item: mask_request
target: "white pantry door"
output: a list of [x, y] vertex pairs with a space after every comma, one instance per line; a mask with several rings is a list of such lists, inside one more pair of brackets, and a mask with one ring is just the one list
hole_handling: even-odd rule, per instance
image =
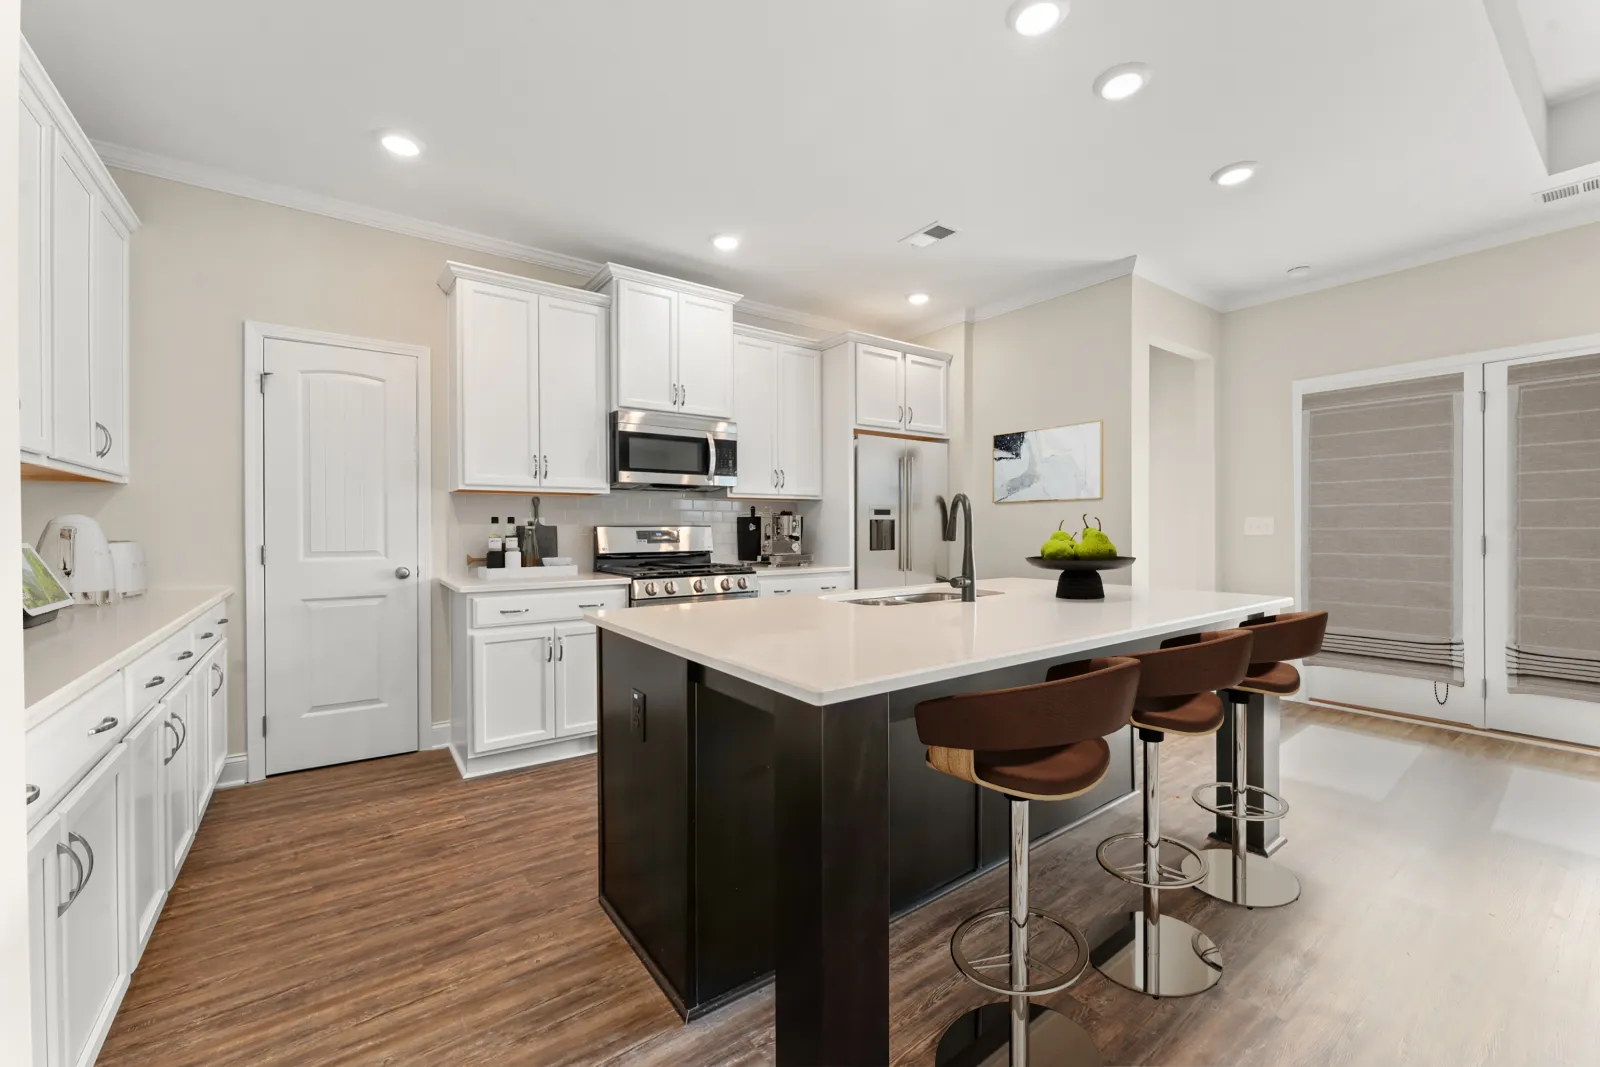
[[418, 532], [416, 360], [407, 356], [268, 337], [264, 352], [264, 447], [266, 772], [272, 774], [417, 750], [418, 746]]

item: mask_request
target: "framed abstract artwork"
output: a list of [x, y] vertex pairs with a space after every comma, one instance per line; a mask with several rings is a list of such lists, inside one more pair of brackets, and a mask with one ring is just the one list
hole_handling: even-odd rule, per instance
[[993, 439], [993, 497], [995, 502], [1060, 501], [1101, 499], [1103, 495], [1103, 423], [1098, 421], [995, 435]]

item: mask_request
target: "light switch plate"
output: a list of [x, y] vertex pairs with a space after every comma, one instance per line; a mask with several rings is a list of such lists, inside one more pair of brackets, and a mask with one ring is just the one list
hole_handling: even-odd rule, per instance
[[1272, 516], [1264, 517], [1246, 517], [1244, 521], [1244, 536], [1272, 536], [1275, 532], [1275, 521]]

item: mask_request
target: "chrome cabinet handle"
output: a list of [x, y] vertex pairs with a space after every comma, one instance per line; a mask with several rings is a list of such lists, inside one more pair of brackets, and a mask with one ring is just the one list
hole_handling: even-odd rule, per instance
[[212, 638], [215, 636], [214, 632], [206, 632], [200, 635], [200, 640], [207, 640]]
[[908, 405], [907, 408], [907, 416], [906, 420], [907, 424], [914, 422], [914, 409]]
[[216, 625], [220, 626], [227, 625], [230, 621], [227, 617], [223, 617], [216, 620]]
[[905, 408], [903, 404], [897, 408], [897, 421], [904, 423], [905, 419]]
[[182, 732], [177, 745], [174, 754], [183, 747], [186, 742], [188, 733], [186, 723], [175, 713], [171, 713], [171, 719], [176, 721], [178, 727], [181, 727]]
[[780, 489], [786, 487], [786, 470], [780, 469], [779, 473], [780, 479], [779, 485]]
[[595, 603], [593, 604], [579, 604], [578, 606], [580, 610], [587, 609], [599, 609], [603, 608], [603, 604], [599, 603]]
[[217, 686], [211, 690], [211, 696], [216, 696], [220, 691], [225, 682], [225, 674], [220, 664], [213, 663], [212, 669], [215, 673], [217, 678]]
[[788, 595], [793, 590], [784, 589], [779, 590], [773, 590], [773, 595], [781, 596], [782, 595]]
[[515, 615], [527, 613], [530, 609], [524, 608], [520, 609], [500, 609], [500, 614], [505, 615]]
[[194, 654], [193, 650], [186, 650], [176, 657], [179, 662], [193, 658]]
[[40, 788], [36, 785], [29, 783], [26, 786], [26, 804], [30, 805], [37, 800], [41, 794]]
[[118, 724], [118, 719], [107, 715], [100, 723], [90, 729], [89, 734], [91, 736], [103, 733], [116, 728]]
[[404, 566], [396, 567], [395, 573], [395, 577], [402, 580], [407, 579], [411, 576], [411, 569]]
[[109, 454], [112, 448], [113, 440], [111, 433], [105, 425], [96, 421], [95, 426], [98, 434], [103, 434], [105, 442], [104, 447], [97, 447], [95, 454], [96, 457], [102, 458]]
[[679, 403], [680, 407], [686, 406], [686, 401], [687, 391], [686, 386], [680, 385], [679, 388], [680, 399]]
[[152, 688], [164, 684], [166, 680], [165, 680], [164, 676], [157, 675], [145, 684], [145, 688]]
[[547, 663], [553, 661], [554, 653], [554, 642], [547, 641], [547, 655], [546, 659]]
[[778, 473], [776, 469], [773, 469], [772, 474], [772, 484], [773, 488], [777, 488], [778, 482]]
[[838, 585], [832, 585], [830, 586], [825, 586], [821, 587], [821, 591], [825, 592], [828, 591], [834, 591], [838, 589]]
[[675, 408], [678, 404], [678, 387], [677, 383], [671, 383], [672, 397], [672, 403]]
[[172, 752], [165, 757], [163, 761], [164, 766], [170, 764], [175, 757], [181, 745], [180, 735], [170, 719], [163, 720], [163, 725], [172, 732], [175, 742]]
[[558, 636], [557, 641], [557, 661], [564, 661], [564, 638]]
[[69, 852], [71, 844], [76, 843], [82, 846], [87, 856], [87, 869], [83, 874], [82, 880], [74, 894], [74, 898], [85, 889], [92, 879], [95, 869], [95, 857], [94, 852], [88, 841], [81, 835], [75, 832], [69, 832], [68, 836]]
[[549, 478], [549, 469], [548, 456], [547, 453], [544, 457], [542, 478]]
[[82, 862], [68, 844], [58, 843], [56, 847], [58, 856], [65, 855], [72, 861], [76, 874], [75, 883], [65, 903], [58, 903], [56, 916], [61, 917], [70, 908], [77, 898], [86, 882], [86, 879]]

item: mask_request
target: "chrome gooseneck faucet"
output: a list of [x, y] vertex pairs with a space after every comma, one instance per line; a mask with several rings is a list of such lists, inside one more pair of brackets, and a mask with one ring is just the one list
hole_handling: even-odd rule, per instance
[[962, 591], [962, 602], [976, 602], [976, 593], [972, 533], [972, 505], [966, 494], [958, 493], [951, 501], [945, 523], [944, 540], [948, 542], [956, 540], [956, 520], [958, 510], [964, 514], [963, 532], [964, 544], [962, 568], [960, 576], [949, 579], [949, 585]]

